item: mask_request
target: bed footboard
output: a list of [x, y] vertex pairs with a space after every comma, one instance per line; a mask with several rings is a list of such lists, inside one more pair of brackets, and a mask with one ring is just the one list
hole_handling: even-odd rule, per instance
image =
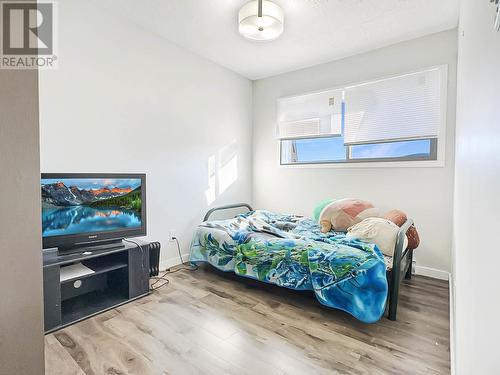
[[393, 260], [393, 269], [388, 273], [389, 291], [389, 309], [388, 316], [389, 320], [396, 320], [400, 283], [403, 278], [410, 279], [412, 271], [413, 250], [404, 249], [404, 241], [408, 230], [413, 224], [413, 219], [408, 219], [401, 227], [398, 233]]

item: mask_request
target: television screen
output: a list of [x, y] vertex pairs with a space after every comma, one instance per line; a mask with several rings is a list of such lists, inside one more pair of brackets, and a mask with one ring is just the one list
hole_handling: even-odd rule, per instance
[[143, 202], [144, 196], [142, 191], [145, 179], [143, 175], [132, 175], [118, 178], [114, 177], [107, 178], [104, 174], [97, 177], [90, 175], [55, 175], [42, 175], [41, 186], [42, 212], [42, 235], [45, 241], [47, 237], [84, 235], [91, 239], [90, 234], [136, 230], [143, 230], [145, 222]]

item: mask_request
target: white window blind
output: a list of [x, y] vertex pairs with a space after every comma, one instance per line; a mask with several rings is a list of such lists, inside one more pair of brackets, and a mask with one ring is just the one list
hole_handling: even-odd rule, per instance
[[279, 139], [290, 139], [311, 138], [333, 136], [340, 136], [342, 128], [342, 90], [332, 90], [323, 92], [303, 95], [294, 97], [284, 98], [278, 99], [278, 124], [277, 135]]
[[444, 120], [443, 110], [446, 106], [446, 67], [440, 67], [392, 78], [380, 80], [345, 88], [344, 144], [350, 145], [385, 142], [399, 140], [410, 140], [426, 138], [437, 138], [441, 124]]

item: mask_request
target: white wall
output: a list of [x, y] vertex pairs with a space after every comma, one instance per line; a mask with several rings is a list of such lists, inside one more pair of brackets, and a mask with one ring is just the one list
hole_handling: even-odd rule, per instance
[[500, 263], [500, 253], [496, 237], [500, 223], [500, 199], [500, 32], [493, 31], [494, 6], [487, 1], [463, 0], [461, 4], [458, 76], [459, 80], [457, 104], [458, 110], [456, 144], [454, 239], [455, 297], [456, 318], [455, 323], [456, 373], [460, 375], [479, 374], [500, 374], [498, 314], [500, 310], [498, 272], [497, 268]]
[[[454, 142], [456, 87], [457, 31], [451, 30], [337, 61], [253, 82], [254, 90], [253, 199], [256, 207], [272, 210], [299, 213], [310, 215], [315, 204], [323, 199], [331, 197], [357, 197], [371, 201], [383, 209], [398, 208], [407, 212], [415, 221], [421, 237], [421, 245], [415, 254], [418, 266], [450, 271], [450, 256], [452, 223]], [[276, 111], [276, 99], [285, 96], [324, 89], [410, 71], [440, 64], [449, 64], [448, 104], [446, 144], [446, 166], [441, 168], [283, 168], [278, 166], [278, 149], [275, 137]]]
[[44, 373], [42, 277], [40, 193], [39, 178], [39, 144], [37, 71], [9, 70], [0, 69], [0, 170], [1, 174], [0, 205], [0, 374], [37, 375]]
[[168, 231], [174, 229], [181, 240], [183, 252], [187, 253], [194, 227], [200, 222], [207, 207], [206, 191], [208, 188], [208, 158], [232, 143], [237, 151], [237, 179], [213, 204], [251, 200], [251, 112], [252, 86], [249, 80], [191, 53], [104, 10], [94, 1], [63, 0], [59, 4], [59, 69], [52, 71], [42, 71], [40, 78], [41, 168], [43, 172], [147, 172], [148, 239], [162, 241], [162, 262], [178, 259], [175, 244], [168, 242]]

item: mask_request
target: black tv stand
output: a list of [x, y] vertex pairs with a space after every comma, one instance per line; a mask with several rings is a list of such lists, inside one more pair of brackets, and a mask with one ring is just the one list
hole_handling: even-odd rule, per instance
[[[119, 241], [93, 247], [74, 248], [74, 252], [68, 253], [60, 253], [55, 249], [43, 251], [43, 279], [45, 332], [48, 333], [149, 294], [149, 243], [141, 240], [133, 240], [138, 244]], [[68, 277], [72, 274], [65, 267], [82, 265], [92, 272]]]
[[96, 251], [117, 249], [126, 247], [125, 246], [122, 239], [111, 239], [113, 240], [108, 240], [96, 242], [78, 243], [73, 245], [61, 247], [58, 248], [58, 255], [60, 256]]

